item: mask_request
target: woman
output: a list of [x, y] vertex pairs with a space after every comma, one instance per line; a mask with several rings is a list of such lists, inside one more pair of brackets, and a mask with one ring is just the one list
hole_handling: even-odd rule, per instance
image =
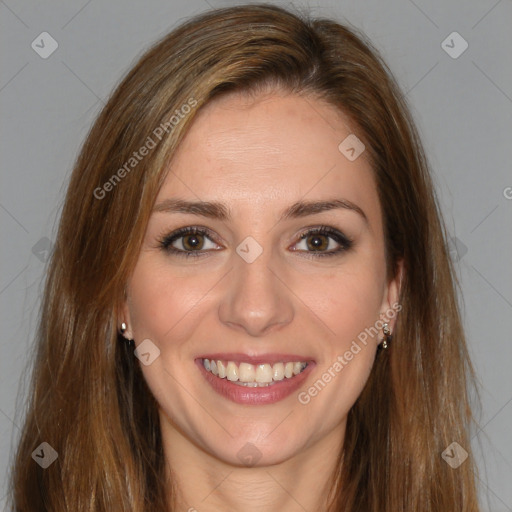
[[460, 320], [444, 229], [421, 145], [401, 94], [376, 51], [355, 32], [330, 20], [304, 20], [281, 8], [258, 5], [211, 11], [180, 26], [146, 53], [117, 88], [88, 135], [71, 178], [45, 291], [31, 399], [13, 471], [13, 497], [16, 511], [113, 510], [224, 510], [392, 512], [477, 511], [474, 464], [469, 456], [467, 429], [471, 419], [467, 389], [473, 377]]

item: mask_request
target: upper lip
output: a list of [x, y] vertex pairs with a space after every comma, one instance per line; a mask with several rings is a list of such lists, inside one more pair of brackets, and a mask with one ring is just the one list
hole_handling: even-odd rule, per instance
[[270, 353], [254, 355], [250, 355], [241, 353], [215, 353], [211, 354], [206, 354], [198, 357], [198, 359], [202, 359], [228, 361], [232, 361], [237, 363], [246, 362], [254, 365], [259, 364], [266, 364], [264, 363], [272, 364], [280, 362], [314, 362], [314, 359], [309, 356], [306, 356], [294, 354]]

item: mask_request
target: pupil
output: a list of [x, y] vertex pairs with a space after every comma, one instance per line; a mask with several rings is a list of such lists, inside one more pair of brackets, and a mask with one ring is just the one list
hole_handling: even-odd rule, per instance
[[202, 244], [198, 236], [196, 235], [189, 235], [184, 239], [185, 241], [185, 246], [188, 248], [196, 249], [197, 247], [201, 248]]
[[310, 244], [314, 250], [325, 248], [325, 242], [326, 241], [322, 240], [322, 236], [316, 235], [311, 237], [310, 238]]

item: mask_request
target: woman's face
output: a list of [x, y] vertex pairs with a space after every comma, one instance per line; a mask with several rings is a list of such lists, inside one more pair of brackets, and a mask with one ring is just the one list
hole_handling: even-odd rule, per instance
[[141, 345], [143, 375], [159, 404], [163, 437], [183, 456], [192, 449], [234, 465], [268, 465], [302, 456], [319, 447], [330, 451], [343, 439], [346, 417], [367, 381], [382, 333], [380, 320], [397, 300], [397, 282], [387, 280], [381, 210], [372, 172], [363, 149], [353, 137], [346, 118], [331, 106], [310, 97], [274, 92], [253, 98], [234, 93], [211, 102], [199, 113], [169, 168], [169, 172], [157, 198], [137, 265], [128, 284], [123, 320], [129, 325], [126, 335]]

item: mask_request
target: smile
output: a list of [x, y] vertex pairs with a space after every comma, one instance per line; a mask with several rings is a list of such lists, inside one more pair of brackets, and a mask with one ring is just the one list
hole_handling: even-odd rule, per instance
[[286, 398], [299, 389], [311, 373], [316, 365], [315, 361], [306, 358], [299, 360], [294, 356], [275, 355], [268, 357], [256, 358], [240, 355], [231, 355], [235, 360], [219, 354], [214, 356], [196, 358], [195, 363], [208, 384], [216, 393], [229, 400], [238, 404], [253, 405], [265, 405], [275, 403]]
[[308, 362], [277, 362], [272, 365], [267, 363], [254, 365], [250, 363], [244, 362], [237, 363], [233, 361], [228, 361], [203, 359], [203, 366], [207, 371], [221, 379], [226, 379], [239, 385], [250, 387], [263, 387], [268, 386], [285, 379], [289, 379], [301, 373], [307, 366]]

